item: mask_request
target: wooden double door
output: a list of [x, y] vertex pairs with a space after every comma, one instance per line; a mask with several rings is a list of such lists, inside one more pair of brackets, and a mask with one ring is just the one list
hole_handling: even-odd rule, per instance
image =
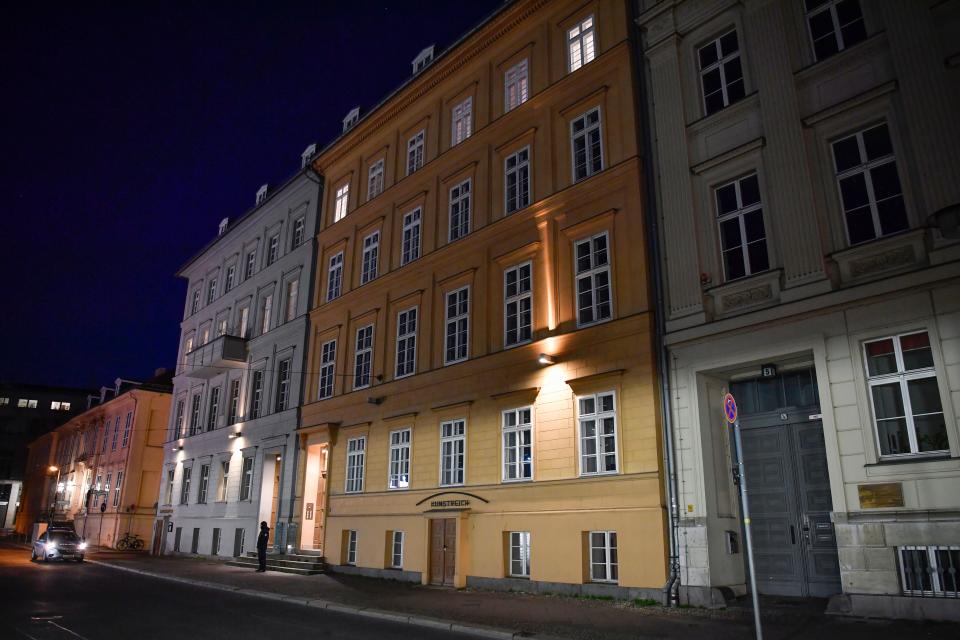
[[435, 518], [430, 520], [430, 583], [436, 585], [453, 586], [456, 569], [456, 531], [457, 525], [456, 518]]

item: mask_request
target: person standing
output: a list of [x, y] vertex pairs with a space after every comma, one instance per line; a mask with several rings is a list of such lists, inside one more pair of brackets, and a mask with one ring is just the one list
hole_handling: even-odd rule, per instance
[[259, 566], [257, 572], [266, 572], [266, 554], [270, 530], [266, 521], [262, 521], [260, 524], [260, 530], [257, 542], [257, 550]]

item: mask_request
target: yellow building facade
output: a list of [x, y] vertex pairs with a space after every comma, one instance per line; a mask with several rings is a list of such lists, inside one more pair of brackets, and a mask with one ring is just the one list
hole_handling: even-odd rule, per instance
[[324, 215], [320, 225], [305, 405], [302, 409], [298, 477], [299, 548], [320, 551], [334, 570], [437, 584], [582, 593], [658, 594], [667, 579], [666, 518], [650, 300], [627, 2], [600, 0], [593, 2], [513, 2], [434, 60], [429, 49], [417, 60], [426, 65], [411, 80], [358, 122], [346, 121], [344, 134], [313, 158], [325, 181]]

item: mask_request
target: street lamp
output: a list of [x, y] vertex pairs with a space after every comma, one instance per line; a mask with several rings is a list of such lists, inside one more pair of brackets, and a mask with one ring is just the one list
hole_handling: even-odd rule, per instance
[[60, 468], [56, 466], [52, 465], [47, 468], [50, 473], [56, 472], [55, 493], [54, 503], [51, 505], [50, 516], [49, 520], [52, 524], [54, 515], [59, 497], [60, 487]]

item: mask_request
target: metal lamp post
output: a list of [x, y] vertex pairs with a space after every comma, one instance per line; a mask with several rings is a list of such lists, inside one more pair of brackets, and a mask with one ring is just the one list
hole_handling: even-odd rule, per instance
[[52, 465], [47, 468], [50, 473], [56, 472], [55, 493], [53, 504], [51, 506], [49, 520], [51, 524], [53, 522], [60, 491], [59, 484], [60, 486], [60, 467]]

